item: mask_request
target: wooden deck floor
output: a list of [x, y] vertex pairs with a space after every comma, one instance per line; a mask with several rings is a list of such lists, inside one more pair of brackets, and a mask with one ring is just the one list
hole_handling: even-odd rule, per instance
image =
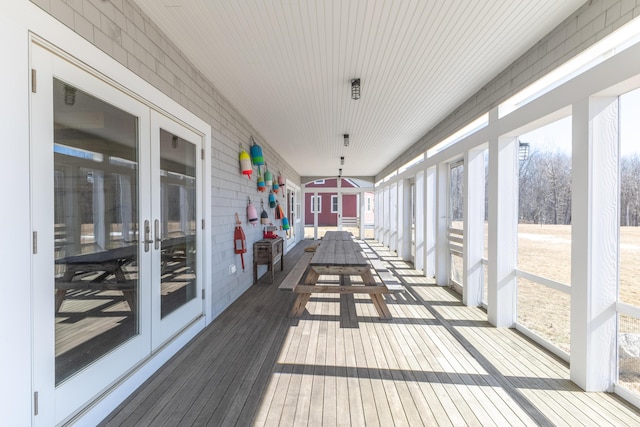
[[295, 296], [276, 288], [310, 240], [297, 245], [286, 257], [284, 272], [277, 271], [276, 284], [270, 285], [266, 274], [258, 284], [252, 287], [103, 422], [103, 426], [189, 426], [193, 425], [230, 426], [320, 426], [420, 426], [551, 426], [640, 425], [640, 412], [612, 394], [582, 392], [569, 379], [568, 366], [515, 331], [490, 327], [482, 310], [462, 306], [458, 295], [445, 288], [437, 287], [377, 243], [368, 241], [371, 248], [407, 286], [407, 293], [385, 297], [394, 317], [391, 321], [380, 321], [368, 296], [325, 294], [312, 297], [302, 318], [290, 319], [285, 316]]

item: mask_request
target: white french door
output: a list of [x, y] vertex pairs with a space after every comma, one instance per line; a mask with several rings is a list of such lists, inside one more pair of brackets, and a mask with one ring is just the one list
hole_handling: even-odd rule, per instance
[[85, 70], [41, 47], [32, 45], [32, 63], [37, 79], [31, 94], [31, 178], [32, 226], [37, 249], [32, 257], [33, 283], [34, 388], [39, 394], [38, 416], [33, 419], [36, 425], [62, 422], [121, 378], [166, 341], [203, 314], [201, 261], [202, 181], [202, 135], [172, 120], [95, 74]]
[[153, 324], [152, 331], [153, 347], [157, 348], [203, 312], [202, 283], [201, 242], [199, 225], [202, 219], [201, 180], [197, 178], [202, 176], [201, 164], [202, 136], [159, 113], [152, 111], [151, 118], [151, 139], [157, 143], [152, 144], [152, 189], [153, 249], [152, 308]]

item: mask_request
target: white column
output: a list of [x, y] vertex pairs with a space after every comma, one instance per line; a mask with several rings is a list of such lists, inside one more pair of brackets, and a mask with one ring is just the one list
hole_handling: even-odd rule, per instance
[[616, 308], [618, 273], [618, 235], [619, 231], [618, 204], [618, 136], [619, 132], [618, 99], [614, 97], [599, 97], [583, 101], [573, 106], [572, 185], [571, 334], [571, 358], [570, 379], [587, 391], [611, 391], [615, 380], [616, 358]]
[[343, 213], [342, 206], [342, 199], [343, 195], [341, 189], [342, 180], [341, 177], [338, 177], [337, 182], [337, 230], [340, 231], [342, 230], [342, 220], [343, 216], [342, 211]]
[[425, 222], [426, 210], [425, 185], [425, 172], [421, 171], [416, 174], [415, 181], [415, 254], [414, 265], [416, 270], [423, 270], [425, 265]]
[[399, 249], [402, 253], [401, 258], [406, 261], [415, 262], [415, 260], [412, 260], [411, 248], [413, 236], [412, 233], [412, 211], [414, 208], [412, 205], [412, 199], [415, 204], [415, 199], [412, 195], [412, 183], [408, 180], [403, 180], [402, 195], [403, 201], [400, 212], [402, 225], [402, 243]]
[[398, 185], [399, 184], [395, 183], [389, 186], [389, 235], [388, 246], [391, 251], [397, 251], [398, 245]]
[[424, 272], [426, 277], [435, 277], [436, 273], [436, 231], [438, 226], [437, 213], [437, 182], [438, 170], [437, 166], [429, 167], [425, 172], [425, 261]]
[[359, 229], [360, 239], [363, 240], [365, 239], [365, 220], [366, 204], [366, 200], [365, 191], [361, 191], [358, 195], [358, 205], [359, 225]]
[[435, 192], [435, 256], [435, 274], [436, 284], [443, 286], [449, 285], [450, 269], [450, 254], [448, 248], [448, 182], [449, 168], [448, 164], [437, 164]]
[[122, 175], [118, 175], [118, 177], [120, 192], [119, 204], [120, 210], [120, 218], [122, 237], [123, 242], [130, 242], [133, 238], [131, 231], [131, 226], [133, 215], [133, 203], [131, 191], [131, 180], [129, 176]]
[[383, 206], [382, 202], [383, 198], [383, 192], [381, 188], [377, 188], [375, 193], [374, 206], [375, 206], [374, 213], [374, 220], [375, 238], [377, 241], [382, 243], [383, 235], [382, 237], [383, 221]]
[[106, 205], [105, 204], [104, 173], [102, 170], [93, 169], [93, 220], [93, 230], [96, 248], [101, 250], [105, 250], [107, 246], [107, 234], [105, 216]]
[[312, 196], [312, 208], [314, 211], [314, 240], [318, 240], [318, 209], [321, 205], [322, 204], [318, 202], [318, 192], [314, 192]]
[[513, 137], [504, 138], [492, 137], [489, 143], [489, 181], [488, 192], [489, 198], [488, 274], [488, 321], [496, 327], [512, 327], [516, 320], [516, 302], [517, 280], [515, 274], [517, 263], [517, 229], [518, 195], [517, 139]]
[[397, 256], [406, 261], [411, 261], [411, 241], [412, 237], [411, 232], [411, 208], [411, 184], [409, 180], [403, 180], [398, 182], [397, 193], [398, 200], [397, 205]]
[[463, 255], [463, 303], [469, 306], [480, 306], [482, 301], [482, 292], [483, 270], [482, 260], [484, 249], [484, 222], [485, 184], [484, 149], [474, 149], [465, 153], [464, 168], [464, 229], [463, 234], [464, 238]]
[[404, 249], [405, 241], [408, 236], [405, 232], [406, 225], [404, 221], [404, 209], [406, 201], [405, 196], [405, 188], [407, 184], [403, 179], [396, 184], [396, 233], [396, 248], [397, 256], [402, 259], [404, 258]]
[[389, 197], [390, 189], [388, 185], [384, 187], [383, 193], [384, 191], [383, 200], [383, 227], [382, 231], [383, 235], [382, 243], [386, 246], [389, 246], [390, 224], [390, 217], [391, 219]]

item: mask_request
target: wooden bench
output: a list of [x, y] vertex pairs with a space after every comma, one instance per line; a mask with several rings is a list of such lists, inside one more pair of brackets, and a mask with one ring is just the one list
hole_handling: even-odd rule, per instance
[[383, 285], [387, 288], [389, 294], [393, 294], [405, 292], [406, 288], [402, 285], [398, 278], [393, 275], [384, 265], [383, 261], [379, 259], [369, 259], [372, 267], [375, 271], [381, 280]]
[[304, 275], [304, 274], [308, 267], [309, 263], [312, 258], [314, 254], [313, 252], [305, 252], [296, 263], [292, 269], [287, 275], [277, 289], [284, 291], [294, 291], [294, 290]]

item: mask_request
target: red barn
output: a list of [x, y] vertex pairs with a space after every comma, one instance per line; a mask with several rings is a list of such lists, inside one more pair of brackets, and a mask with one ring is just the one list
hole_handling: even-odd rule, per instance
[[[336, 192], [322, 192], [321, 188], [328, 188], [335, 189], [337, 185], [337, 178], [318, 180], [311, 183], [306, 184], [306, 189], [318, 189], [318, 196], [309, 193], [305, 194], [305, 225], [314, 225], [314, 209], [317, 209], [318, 215], [318, 226], [337, 226], [338, 204], [338, 196]], [[349, 218], [358, 218], [358, 194], [342, 194], [342, 212], [343, 220]], [[342, 178], [341, 188], [354, 188], [359, 186], [349, 179]]]

